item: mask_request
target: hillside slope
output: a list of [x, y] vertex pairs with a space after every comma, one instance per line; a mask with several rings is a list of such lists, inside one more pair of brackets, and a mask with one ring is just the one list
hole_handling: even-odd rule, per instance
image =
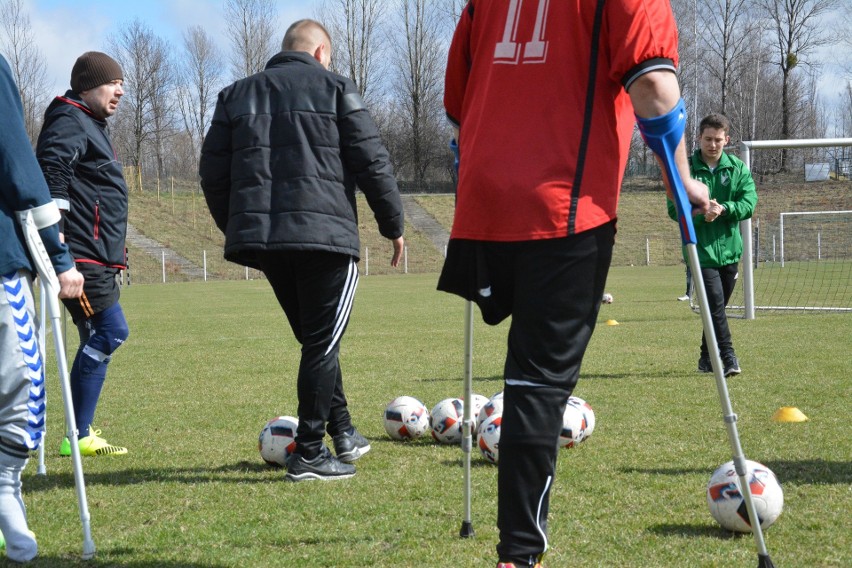
[[[155, 187], [131, 191], [130, 222], [139, 233], [173, 250], [197, 266], [207, 268], [208, 279], [262, 278], [262, 274], [225, 261], [222, 257], [224, 238], [212, 222], [202, 195], [188, 182], [157, 192]], [[623, 192], [620, 200], [617, 241], [613, 265], [645, 265], [649, 255], [651, 264], [668, 265], [681, 263], [681, 249], [676, 224], [668, 218], [662, 190], [652, 184], [649, 191], [647, 185], [640, 190], [634, 185]], [[755, 224], [768, 234], [777, 224], [779, 212], [785, 211], [852, 210], [852, 182], [832, 181], [807, 184], [774, 179], [758, 182], [759, 203], [755, 215]], [[361, 271], [372, 275], [405, 272], [406, 266], [393, 270], [389, 265], [391, 245], [379, 234], [365, 199], [359, 193], [358, 202], [362, 249]], [[419, 273], [438, 273], [442, 263], [442, 253], [433, 236], [422, 233], [414, 223], [416, 217], [410, 214], [406, 225], [407, 271]], [[130, 243], [129, 247], [130, 275], [134, 283], [162, 282], [163, 278], [163, 256], [155, 250], [144, 251]], [[409, 196], [448, 232], [452, 224], [454, 196], [429, 194]], [[165, 278], [168, 283], [199, 278], [189, 274], [166, 255]]]

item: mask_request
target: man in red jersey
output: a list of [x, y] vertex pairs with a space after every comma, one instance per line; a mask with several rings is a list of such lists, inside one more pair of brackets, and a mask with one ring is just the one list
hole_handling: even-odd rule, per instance
[[[498, 477], [499, 566], [536, 566], [548, 547], [546, 525], [564, 407], [578, 379], [581, 362], [597, 318], [613, 248], [618, 197], [635, 120], [684, 113], [675, 71], [677, 62], [677, 31], [669, 3], [664, 0], [628, 0], [553, 2], [546, 0], [470, 0], [462, 13], [449, 51], [444, 99], [447, 115], [457, 129], [460, 166], [456, 210], [447, 256], [437, 288], [476, 302], [486, 323], [495, 324], [512, 315], [504, 372], [505, 388]], [[682, 136], [677, 133], [675, 160], [688, 196], [698, 212], [708, 211], [707, 187], [690, 178]]]

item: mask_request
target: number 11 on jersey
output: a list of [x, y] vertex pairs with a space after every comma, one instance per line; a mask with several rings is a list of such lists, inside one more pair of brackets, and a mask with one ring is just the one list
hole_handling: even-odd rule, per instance
[[531, 40], [526, 42], [522, 46], [518, 42], [518, 29], [522, 5], [524, 0], [510, 0], [502, 40], [495, 45], [494, 62], [510, 64], [542, 63], [546, 60], [548, 42], [544, 38], [546, 27], [546, 19], [550, 0], [538, 0], [535, 22]]

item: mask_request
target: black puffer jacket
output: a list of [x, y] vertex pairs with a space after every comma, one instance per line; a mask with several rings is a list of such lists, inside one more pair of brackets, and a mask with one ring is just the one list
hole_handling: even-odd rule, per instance
[[69, 90], [64, 97], [56, 97], [47, 108], [37, 144], [36, 154], [52, 196], [65, 213], [64, 233], [65, 239], [76, 262], [100, 264], [116, 268], [126, 268], [125, 242], [128, 213], [128, 193], [122, 170], [109, 138], [106, 121], [97, 119], [78, 95]]
[[271, 58], [264, 71], [232, 84], [220, 93], [210, 128], [203, 144], [200, 165], [201, 186], [215, 222], [225, 235], [225, 259], [256, 268], [255, 251], [274, 250], [320, 250], [360, 257], [355, 193], [356, 185], [364, 192], [383, 236], [391, 240], [403, 234], [403, 209], [387, 151], [379, 139], [379, 133], [351, 80], [327, 71], [307, 53], [284, 51]]

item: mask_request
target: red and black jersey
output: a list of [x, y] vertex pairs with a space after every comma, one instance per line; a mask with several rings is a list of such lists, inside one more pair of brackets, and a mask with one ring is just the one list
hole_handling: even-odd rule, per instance
[[471, 0], [463, 11], [449, 51], [444, 102], [449, 119], [460, 127], [460, 165], [458, 195], [451, 238], [497, 241], [515, 241], [564, 237], [596, 227], [614, 219], [635, 118], [626, 89], [642, 73], [659, 69], [675, 70], [677, 62], [677, 32], [669, 2], [662, 0]]

